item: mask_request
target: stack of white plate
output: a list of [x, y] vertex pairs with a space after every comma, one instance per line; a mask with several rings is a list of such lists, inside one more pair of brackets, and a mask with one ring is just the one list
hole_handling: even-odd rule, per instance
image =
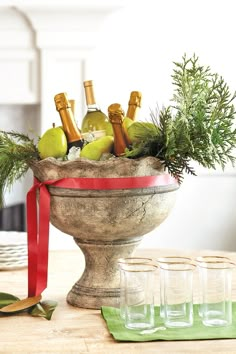
[[27, 240], [27, 232], [4, 231], [0, 231], [0, 270], [16, 269], [19, 268], [26, 267], [28, 263]]

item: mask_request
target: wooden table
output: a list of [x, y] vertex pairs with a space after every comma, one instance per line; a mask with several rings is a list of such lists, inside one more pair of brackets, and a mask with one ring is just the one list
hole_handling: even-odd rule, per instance
[[[51, 321], [36, 317], [32, 317], [26, 314], [0, 317], [0, 353], [22, 353], [26, 354], [37, 353], [74, 353], [79, 354], [86, 353], [102, 354], [165, 353], [173, 354], [178, 353], [199, 353], [203, 354], [218, 353], [236, 353], [236, 340], [182, 341], [170, 341], [142, 342], [116, 342], [108, 331], [99, 310], [75, 308], [67, 304], [66, 295], [83, 270], [84, 264], [84, 259], [80, 249], [71, 251], [50, 251], [49, 262], [49, 272], [48, 287], [43, 294], [43, 300], [49, 299], [58, 301], [58, 306], [55, 311]], [[9, 271], [0, 271], [0, 291], [11, 293], [21, 298], [25, 298], [27, 291], [27, 269]], [[201, 252], [196, 252], [161, 250], [144, 250], [138, 249], [136, 255], [155, 257], [170, 255], [184, 255], [195, 256], [201, 254], [216, 254], [227, 255], [236, 261], [236, 253], [212, 252], [207, 251]], [[236, 282], [234, 279], [233, 290], [233, 297], [236, 301]]]

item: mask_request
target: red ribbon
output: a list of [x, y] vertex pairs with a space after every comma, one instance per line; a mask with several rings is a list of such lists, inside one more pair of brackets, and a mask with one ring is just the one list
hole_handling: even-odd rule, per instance
[[[62, 188], [93, 190], [106, 190], [125, 189], [144, 188], [160, 186], [178, 183], [173, 177], [168, 174], [161, 174], [163, 175], [152, 176], [130, 177], [108, 178], [64, 178], [57, 180], [50, 180], [41, 182], [36, 179], [34, 184], [27, 194], [27, 220], [28, 242], [28, 297], [40, 295], [47, 286], [48, 262], [49, 225], [50, 219], [50, 195], [47, 186], [52, 186]], [[37, 190], [38, 192], [38, 208], [37, 205]]]

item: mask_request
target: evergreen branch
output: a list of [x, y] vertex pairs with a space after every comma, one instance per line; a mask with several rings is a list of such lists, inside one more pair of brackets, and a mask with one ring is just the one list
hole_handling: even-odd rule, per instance
[[195, 171], [190, 165], [191, 160], [194, 160], [204, 167], [209, 168], [216, 169], [218, 164], [223, 170], [229, 161], [234, 166], [235, 158], [233, 151], [236, 146], [236, 137], [235, 120], [236, 112], [233, 104], [236, 94], [231, 95], [229, 88], [222, 78], [217, 74], [211, 72], [209, 67], [199, 66], [198, 59], [195, 55], [189, 59], [184, 56], [181, 63], [174, 63], [173, 78], [174, 92], [172, 100], [173, 104], [169, 107], [162, 109], [159, 113], [158, 106], [155, 112], [151, 112], [151, 119], [159, 128], [159, 134], [151, 139], [147, 140], [130, 152], [131, 156], [138, 152], [138, 156], [151, 155], [160, 159], [171, 174], [182, 181], [184, 172], [195, 175]]
[[20, 179], [25, 175], [29, 168], [28, 163], [30, 161], [33, 159], [38, 159], [38, 152], [37, 148], [32, 139], [30, 139], [27, 135], [14, 132], [10, 132], [0, 131], [0, 207], [3, 207], [3, 199], [4, 193], [6, 189], [10, 190], [14, 183], [16, 181]]

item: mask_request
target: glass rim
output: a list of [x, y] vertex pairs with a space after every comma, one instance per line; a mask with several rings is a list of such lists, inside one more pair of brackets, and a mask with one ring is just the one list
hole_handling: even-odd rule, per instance
[[[223, 261], [207, 262], [203, 262], [199, 264], [199, 267], [207, 269], [213, 269], [211, 270], [217, 269], [222, 270], [227, 269], [231, 269], [236, 267], [236, 262], [225, 260], [227, 261]], [[223, 265], [221, 268], [220, 265]], [[216, 266], [213, 266], [214, 265]]]
[[[149, 264], [149, 262], [153, 262], [155, 261], [151, 258], [143, 257], [127, 257], [123, 258], [119, 258], [118, 261], [119, 264]], [[137, 263], [133, 262], [133, 261], [137, 260]], [[145, 262], [146, 261], [148, 262]]]
[[[227, 263], [227, 261], [231, 261], [231, 259], [230, 258], [226, 256], [216, 255], [201, 255], [203, 256], [198, 256], [194, 258], [194, 261], [198, 263], [211, 263], [220, 262], [224, 262], [224, 259]], [[213, 260], [214, 258], [215, 260], [215, 261]]]
[[[129, 272], [141, 272], [139, 273], [146, 272], [152, 272], [158, 269], [158, 265], [157, 265], [153, 263], [126, 263], [128, 264], [123, 264], [122, 270]], [[136, 266], [140, 267], [139, 266], [147, 267], [150, 269], [143, 269], [145, 268], [137, 269], [132, 269], [132, 267], [138, 267]]]
[[[189, 262], [172, 262], [170, 263], [163, 263], [159, 265], [160, 268], [164, 270], [171, 271], [191, 271], [195, 269], [196, 268], [196, 264]], [[188, 268], [184, 269], [184, 267], [182, 268], [174, 268], [172, 269], [167, 267], [170, 266], [174, 266], [177, 265], [188, 266]]]
[[[175, 264], [175, 263], [190, 264], [192, 262], [192, 258], [185, 256], [187, 257], [183, 256], [167, 256], [165, 257], [160, 257], [156, 259], [157, 263], [166, 264]], [[181, 261], [174, 261], [174, 259], [178, 259]], [[167, 260], [164, 260], [165, 259]]]

